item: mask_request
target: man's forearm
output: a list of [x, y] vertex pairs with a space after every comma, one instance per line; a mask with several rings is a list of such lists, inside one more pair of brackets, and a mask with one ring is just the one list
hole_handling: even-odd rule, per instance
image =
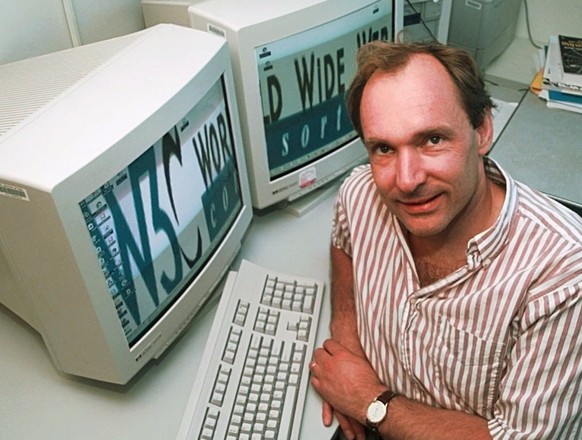
[[[314, 361], [309, 365], [312, 373], [311, 382], [317, 392], [338, 412], [364, 426], [366, 425], [366, 412], [369, 404], [387, 388], [380, 380], [377, 374], [366, 359], [357, 355], [334, 339], [324, 341], [323, 345], [314, 352]], [[491, 440], [488, 428], [488, 422], [483, 418], [458, 411], [437, 408], [414, 401], [403, 396], [397, 396], [390, 401], [386, 418], [378, 424], [378, 429], [382, 437], [389, 440]]]
[[383, 439], [400, 440], [491, 440], [487, 420], [477, 416], [457, 411], [435, 408], [413, 401], [402, 396], [398, 396], [390, 402], [386, 419], [380, 424], [379, 431]]
[[330, 325], [330, 329], [332, 337], [340, 342], [356, 354], [364, 356], [358, 336], [357, 325], [356, 308], [353, 287], [353, 280], [352, 259], [342, 250], [331, 246], [331, 277], [332, 283], [331, 294], [332, 316]]
[[[380, 425], [379, 430], [383, 438], [409, 440], [453, 440], [460, 439], [491, 440], [486, 419], [460, 412], [433, 408], [399, 396], [390, 403], [387, 419]], [[344, 251], [332, 246], [330, 252], [331, 256], [332, 284], [331, 293], [332, 315], [330, 327], [332, 337], [355, 355], [366, 358], [358, 338], [356, 301], [353, 289], [354, 282], [352, 260]], [[365, 425], [365, 408], [370, 402], [362, 402], [358, 405], [359, 411], [353, 412], [343, 406], [345, 396], [337, 401], [330, 395], [322, 394], [322, 388], [317, 386], [318, 391], [336, 408]], [[323, 368], [326, 372], [321, 380], [329, 380], [337, 385], [338, 381], [345, 384], [346, 377], [338, 376], [337, 379], [329, 368]], [[347, 363], [338, 361], [331, 363], [337, 367]], [[347, 376], [353, 381], [355, 377], [352, 370]], [[357, 393], [349, 391], [348, 395], [354, 397]], [[329, 387], [334, 387], [330, 382]]]

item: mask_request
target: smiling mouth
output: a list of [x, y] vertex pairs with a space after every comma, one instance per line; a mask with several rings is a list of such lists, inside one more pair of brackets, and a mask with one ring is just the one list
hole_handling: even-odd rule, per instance
[[438, 194], [432, 197], [419, 200], [400, 200], [399, 203], [405, 210], [411, 213], [420, 214], [429, 212], [435, 209], [439, 202], [442, 194]]

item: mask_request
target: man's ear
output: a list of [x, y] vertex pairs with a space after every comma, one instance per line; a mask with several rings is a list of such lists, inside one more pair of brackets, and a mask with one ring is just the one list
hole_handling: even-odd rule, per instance
[[493, 125], [493, 119], [490, 107], [485, 112], [485, 116], [480, 126], [476, 128], [478, 139], [478, 151], [481, 156], [485, 156], [489, 151], [492, 145], [494, 128]]

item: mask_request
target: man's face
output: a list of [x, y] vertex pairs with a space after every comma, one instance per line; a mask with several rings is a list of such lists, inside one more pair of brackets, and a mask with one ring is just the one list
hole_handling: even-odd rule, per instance
[[408, 232], [419, 237], [431, 237], [452, 232], [452, 228], [464, 227], [478, 215], [486, 185], [481, 156], [487, 152], [490, 142], [491, 121], [489, 116], [483, 126], [474, 130], [457, 94], [454, 84], [441, 64], [429, 55], [415, 55], [404, 69], [394, 73], [376, 72], [370, 79], [364, 90], [361, 103], [361, 118], [366, 147], [368, 151], [373, 178], [387, 206]]

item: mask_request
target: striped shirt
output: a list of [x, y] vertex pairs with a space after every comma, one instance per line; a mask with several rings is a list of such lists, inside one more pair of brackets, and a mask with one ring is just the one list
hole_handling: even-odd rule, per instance
[[495, 224], [469, 241], [466, 252], [466, 264], [443, 279], [424, 287], [420, 286], [411, 254], [398, 221], [387, 209], [375, 188], [369, 166], [358, 167], [343, 185], [336, 201], [332, 243], [352, 257], [358, 329], [362, 346], [370, 362], [386, 386], [412, 399], [432, 406], [468, 412], [488, 419], [491, 436], [497, 439], [582, 439], [582, 218], [540, 193], [512, 179], [491, 159], [485, 158], [488, 177], [507, 189], [502, 210]]

